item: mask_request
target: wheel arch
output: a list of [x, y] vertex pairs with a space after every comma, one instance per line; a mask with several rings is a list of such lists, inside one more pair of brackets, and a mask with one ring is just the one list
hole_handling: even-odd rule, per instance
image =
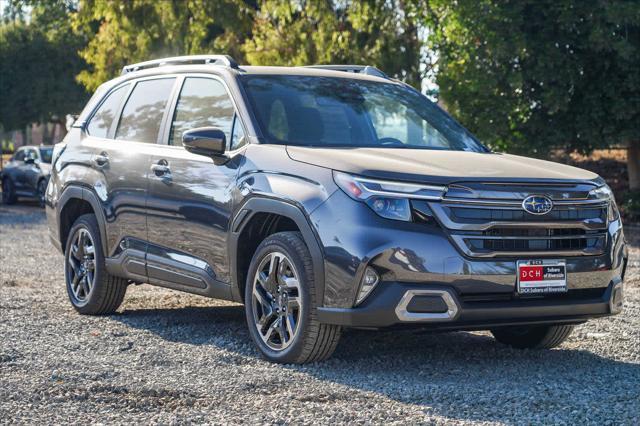
[[84, 214], [91, 213], [95, 215], [97, 220], [102, 244], [103, 252], [108, 253], [106, 230], [106, 222], [103, 210], [96, 194], [89, 189], [81, 186], [72, 185], [66, 188], [62, 193], [57, 204], [56, 211], [56, 215], [61, 246], [64, 253], [69, 230], [77, 218]]
[[[250, 251], [250, 258], [240, 258], [243, 253], [242, 238], [256, 221], [269, 220], [276, 220], [275, 233], [284, 230], [296, 230], [300, 232], [312, 258], [314, 275], [316, 287], [316, 300], [320, 301], [324, 300], [324, 258], [322, 248], [306, 214], [302, 207], [290, 201], [264, 197], [253, 197], [243, 204], [237, 211], [231, 223], [230, 236], [228, 240], [228, 247], [230, 263], [231, 288], [233, 300], [239, 302], [243, 302], [244, 294], [243, 290], [246, 283], [246, 271], [256, 248], [264, 238], [258, 241], [252, 241], [253, 245], [248, 250], [244, 250], [245, 255]], [[274, 232], [267, 231], [262, 235], [265, 237]], [[290, 229], [294, 224], [296, 229]]]

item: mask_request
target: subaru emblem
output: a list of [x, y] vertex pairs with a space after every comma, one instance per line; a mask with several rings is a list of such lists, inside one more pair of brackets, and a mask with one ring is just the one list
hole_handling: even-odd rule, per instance
[[531, 214], [536, 215], [542, 215], [546, 214], [551, 211], [553, 207], [553, 203], [551, 199], [545, 196], [535, 195], [531, 195], [524, 199], [522, 206], [525, 211]]

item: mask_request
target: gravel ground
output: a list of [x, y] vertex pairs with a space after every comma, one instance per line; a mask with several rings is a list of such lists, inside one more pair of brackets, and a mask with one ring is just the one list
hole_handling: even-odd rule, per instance
[[0, 206], [0, 423], [121, 423], [128, 422], [173, 423], [383, 423], [469, 423], [640, 424], [640, 231], [627, 232], [633, 244], [625, 312], [619, 316], [592, 321], [580, 327], [561, 348], [549, 351], [514, 350], [498, 344], [486, 333], [400, 333], [351, 331], [345, 334], [333, 358], [323, 363], [304, 366], [277, 366], [262, 360], [250, 342], [241, 306], [147, 286], [131, 287], [119, 314], [106, 317], [80, 317], [67, 301], [62, 272], [62, 256], [49, 244], [43, 212], [34, 206]]

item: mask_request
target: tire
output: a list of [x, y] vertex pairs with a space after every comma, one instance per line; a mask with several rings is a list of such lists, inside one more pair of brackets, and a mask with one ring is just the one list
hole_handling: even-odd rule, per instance
[[15, 204], [17, 200], [17, 197], [15, 193], [15, 187], [11, 179], [7, 176], [2, 179], [2, 203], [8, 205]]
[[86, 214], [77, 219], [70, 230], [65, 246], [65, 265], [64, 269], [66, 286], [69, 299], [74, 308], [81, 314], [90, 315], [101, 315], [114, 313], [123, 301], [127, 288], [127, 280], [111, 275], [106, 271], [98, 223], [94, 215]]
[[251, 337], [263, 356], [272, 362], [300, 364], [324, 360], [331, 356], [337, 346], [341, 333], [341, 327], [320, 323], [317, 318], [316, 285], [313, 270], [311, 255], [299, 232], [281, 232], [269, 236], [257, 248], [250, 265], [245, 288], [245, 313]]
[[45, 200], [47, 184], [47, 180], [43, 178], [38, 181], [37, 188], [37, 194], [39, 205], [42, 208], [46, 207], [45, 206]]
[[549, 325], [547, 326], [521, 326], [498, 328], [491, 330], [494, 337], [498, 342], [518, 348], [523, 349], [527, 348], [536, 349], [550, 349], [558, 346], [566, 340], [574, 329], [574, 325]]

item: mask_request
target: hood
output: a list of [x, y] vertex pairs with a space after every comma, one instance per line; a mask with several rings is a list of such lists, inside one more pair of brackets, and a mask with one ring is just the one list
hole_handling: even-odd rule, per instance
[[292, 160], [363, 176], [394, 180], [420, 182], [438, 184], [448, 184], [459, 181], [508, 182], [549, 181], [573, 182], [599, 179], [597, 174], [578, 168], [557, 163], [513, 155], [497, 153], [485, 153], [415, 149], [373, 148], [326, 148], [287, 146], [287, 152]]

